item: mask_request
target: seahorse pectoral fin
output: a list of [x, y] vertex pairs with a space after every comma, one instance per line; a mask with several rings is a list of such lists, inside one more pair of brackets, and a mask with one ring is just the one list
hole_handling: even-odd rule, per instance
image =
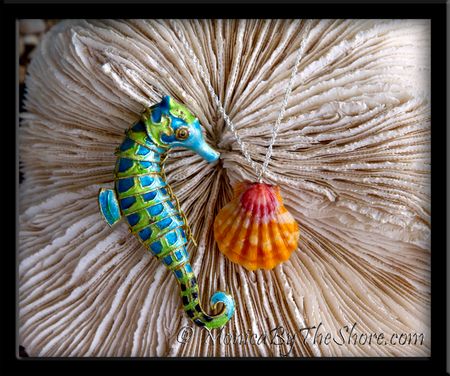
[[100, 211], [109, 226], [112, 226], [117, 223], [121, 219], [121, 215], [118, 201], [115, 193], [113, 189], [107, 189], [103, 188], [99, 190], [98, 196], [98, 200]]

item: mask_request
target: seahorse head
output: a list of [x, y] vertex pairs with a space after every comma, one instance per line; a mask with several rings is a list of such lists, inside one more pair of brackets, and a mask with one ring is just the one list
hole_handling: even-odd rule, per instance
[[219, 158], [220, 154], [209, 146], [206, 142], [203, 135], [201, 126], [197, 118], [183, 105], [178, 103], [169, 96], [165, 96], [161, 102], [149, 108], [144, 118], [148, 134], [157, 145], [165, 148], [180, 147], [189, 149], [195, 152], [209, 162], [215, 161]]

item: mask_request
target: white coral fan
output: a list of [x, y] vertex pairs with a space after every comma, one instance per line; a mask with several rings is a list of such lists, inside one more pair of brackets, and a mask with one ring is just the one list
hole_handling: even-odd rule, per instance
[[[230, 197], [233, 182], [255, 177], [226, 126], [198, 72], [168, 20], [88, 21], [63, 21], [47, 34], [36, 53], [27, 78], [26, 112], [22, 114], [19, 142], [25, 180], [20, 189], [20, 241], [19, 254], [20, 342], [32, 356], [425, 356], [430, 354], [429, 278], [430, 274], [430, 187], [429, 22], [420, 20], [313, 20], [311, 30], [305, 34], [305, 23], [298, 20], [214, 20], [178, 21], [256, 162], [262, 162], [301, 40], [308, 39], [266, 179], [280, 186], [286, 205], [301, 226], [300, 242], [290, 260], [269, 271], [250, 272], [228, 261], [217, 249], [211, 232], [214, 216]], [[95, 200], [99, 188], [112, 185], [115, 158], [113, 152], [145, 106], [158, 102], [165, 93], [186, 104], [197, 116], [207, 132], [207, 142], [221, 151], [222, 164], [211, 166], [190, 151], [173, 151], [167, 167], [167, 176], [181, 202], [200, 247], [189, 249], [205, 308], [210, 295], [218, 289], [230, 291], [238, 303], [235, 316], [222, 331], [209, 333], [192, 325], [183, 312], [175, 278], [130, 235], [124, 222], [111, 231], [101, 217]], [[272, 339], [277, 326], [284, 327], [283, 342]], [[316, 334], [302, 328], [321, 326]], [[372, 334], [383, 334], [385, 341], [377, 341]], [[328, 332], [336, 341], [323, 341]], [[356, 323], [352, 337], [346, 329]]]

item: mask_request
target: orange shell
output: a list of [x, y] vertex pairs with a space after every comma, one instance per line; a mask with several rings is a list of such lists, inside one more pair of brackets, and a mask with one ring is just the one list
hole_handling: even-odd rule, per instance
[[214, 235], [220, 251], [232, 261], [243, 266], [248, 270], [265, 269], [272, 269], [281, 262], [288, 260], [291, 254], [297, 247], [299, 236], [299, 230], [298, 225], [293, 217], [284, 206], [278, 187], [260, 183], [238, 183], [234, 188], [234, 198], [220, 210], [214, 221]]

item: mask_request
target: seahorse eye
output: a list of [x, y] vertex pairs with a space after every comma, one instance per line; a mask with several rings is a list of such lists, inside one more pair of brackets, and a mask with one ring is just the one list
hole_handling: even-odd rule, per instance
[[189, 129], [186, 127], [181, 127], [177, 129], [175, 134], [177, 139], [180, 140], [186, 140], [189, 136]]

